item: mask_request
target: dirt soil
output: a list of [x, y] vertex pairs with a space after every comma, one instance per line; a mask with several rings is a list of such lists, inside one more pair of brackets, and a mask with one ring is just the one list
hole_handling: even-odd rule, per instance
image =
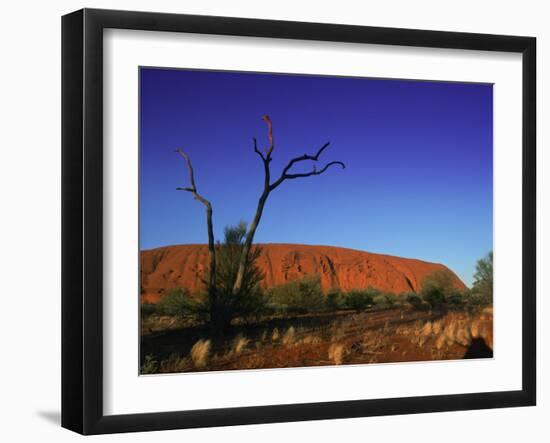
[[493, 354], [493, 322], [492, 307], [476, 313], [458, 312], [439, 313], [399, 309], [355, 314], [334, 315], [316, 318], [309, 317], [293, 319], [275, 320], [258, 325], [237, 327], [223, 337], [210, 337], [201, 328], [189, 328], [144, 336], [141, 343], [142, 373], [186, 372], [337, 365], [462, 359], [467, 358], [490, 358]]

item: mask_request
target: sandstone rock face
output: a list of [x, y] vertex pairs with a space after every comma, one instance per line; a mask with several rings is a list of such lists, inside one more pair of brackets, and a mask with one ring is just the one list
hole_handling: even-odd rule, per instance
[[[344, 291], [366, 288], [370, 286], [389, 293], [417, 292], [424, 277], [435, 271], [444, 269], [450, 271], [454, 277], [457, 289], [466, 289], [464, 283], [444, 265], [413, 259], [397, 257], [338, 247], [289, 244], [263, 244], [258, 264], [265, 274], [264, 287], [268, 288], [308, 276], [320, 276], [323, 291], [335, 287]], [[154, 303], [165, 293], [174, 288], [186, 288], [192, 292], [203, 290], [208, 268], [208, 251], [206, 245], [174, 245], [140, 252], [141, 267], [140, 271], [141, 301]]]

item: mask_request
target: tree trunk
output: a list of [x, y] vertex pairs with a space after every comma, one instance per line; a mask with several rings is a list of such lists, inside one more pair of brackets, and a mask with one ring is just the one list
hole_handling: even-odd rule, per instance
[[253, 241], [255, 233], [260, 221], [266, 201], [269, 195], [269, 190], [265, 190], [258, 202], [257, 210], [246, 237], [242, 252], [240, 257], [238, 271], [232, 293], [236, 295], [240, 292], [242, 285], [248, 257]]
[[290, 180], [318, 175], [322, 174], [332, 166], [337, 165], [345, 169], [345, 164], [340, 161], [333, 161], [328, 163], [318, 171], [314, 165], [312, 170], [308, 172], [296, 173], [290, 173], [291, 168], [297, 163], [305, 161], [312, 161], [317, 162], [323, 151], [330, 145], [327, 141], [314, 155], [305, 154], [301, 156], [291, 159], [284, 168], [280, 177], [271, 184], [270, 171], [270, 164], [274, 147], [273, 129], [271, 119], [266, 115], [261, 118], [266, 122], [268, 129], [268, 133], [269, 147], [265, 150], [265, 154], [258, 149], [256, 138], [253, 139], [254, 145], [254, 150], [262, 160], [264, 168], [264, 190], [258, 202], [256, 213], [248, 231], [242, 253], [240, 257], [238, 270], [235, 282], [233, 287], [232, 294], [237, 295], [241, 289], [246, 268], [248, 257], [253, 241], [255, 233], [261, 218], [266, 201], [270, 193], [286, 180]]
[[208, 295], [210, 303], [210, 313], [211, 319], [216, 316], [217, 303], [216, 284], [216, 264], [215, 241], [214, 237], [212, 215], [213, 211], [210, 202], [206, 206], [207, 225], [208, 237], [208, 248], [210, 263], [208, 286]]
[[206, 213], [208, 240], [208, 249], [210, 262], [209, 277], [207, 286], [209, 305], [209, 313], [211, 322], [215, 323], [220, 315], [217, 296], [216, 285], [216, 259], [215, 242], [213, 230], [213, 212], [211, 202], [198, 193], [195, 181], [193, 167], [190, 158], [182, 149], [178, 148], [176, 151], [185, 159], [187, 165], [191, 187], [176, 188], [177, 190], [186, 191], [192, 193], [195, 199], [202, 203], [206, 209]]

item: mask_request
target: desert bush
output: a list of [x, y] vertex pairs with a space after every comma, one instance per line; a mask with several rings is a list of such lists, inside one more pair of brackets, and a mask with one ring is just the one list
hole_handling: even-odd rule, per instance
[[384, 293], [385, 302], [389, 307], [393, 307], [399, 304], [399, 299], [395, 294], [387, 293], [385, 295]]
[[488, 294], [477, 293], [472, 290], [469, 294], [466, 299], [467, 303], [467, 308], [472, 311], [478, 311], [482, 309], [488, 305], [491, 305], [493, 301], [492, 299], [492, 295]]
[[431, 306], [423, 300], [420, 296], [415, 293], [410, 293], [405, 296], [406, 301], [415, 309], [420, 310], [428, 310]]
[[453, 275], [447, 270], [438, 270], [425, 277], [421, 285], [421, 295], [425, 302], [429, 304], [432, 309], [442, 310], [447, 308], [448, 297], [455, 296], [457, 292], [455, 288]]
[[344, 295], [340, 289], [336, 288], [331, 288], [327, 293], [325, 302], [328, 310], [331, 311], [336, 311], [345, 308], [345, 299]]
[[449, 271], [445, 269], [440, 269], [428, 275], [422, 280], [421, 285], [421, 294], [424, 294], [430, 291], [434, 291], [436, 290], [444, 295], [444, 296], [452, 293], [456, 291], [454, 282], [454, 278], [453, 274]]
[[373, 288], [368, 288], [365, 290], [352, 290], [347, 293], [346, 300], [346, 306], [351, 309], [357, 311], [365, 310], [366, 309], [374, 304], [374, 297], [379, 296], [379, 291]]
[[467, 302], [467, 299], [464, 293], [456, 292], [451, 294], [446, 297], [446, 302], [449, 308], [453, 309], [459, 309], [465, 307]]
[[237, 276], [240, 258], [244, 245], [247, 227], [243, 221], [237, 225], [225, 227], [224, 235], [224, 242], [216, 244], [216, 257], [217, 261], [216, 272], [216, 284], [215, 293], [207, 296], [202, 305], [203, 311], [207, 313], [210, 324], [214, 329], [221, 330], [226, 329], [234, 318], [248, 319], [260, 317], [266, 311], [267, 299], [259, 286], [264, 276], [256, 263], [261, 253], [261, 249], [257, 247], [252, 249], [248, 254], [241, 288], [238, 294], [233, 294], [233, 287]]
[[373, 302], [375, 305], [380, 306], [385, 305], [386, 301], [384, 294], [379, 294], [373, 297]]
[[430, 274], [423, 279], [420, 293], [425, 302], [429, 304], [432, 309], [437, 309], [439, 310], [447, 308], [447, 298], [457, 294], [454, 281], [454, 277], [452, 273], [445, 269], [441, 269]]
[[153, 374], [157, 372], [158, 368], [158, 363], [151, 354], [147, 354], [145, 357], [144, 362], [140, 369], [140, 373], [143, 374]]
[[471, 297], [474, 304], [483, 305], [491, 304], [493, 299], [493, 253], [492, 251], [487, 254], [487, 256], [477, 261], [475, 274], [474, 275], [474, 280]]
[[377, 309], [389, 309], [393, 307], [398, 305], [398, 300], [397, 296], [391, 293], [380, 293], [373, 298], [374, 303]]
[[197, 309], [197, 304], [190, 296], [187, 290], [181, 288], [177, 288], [170, 291], [159, 300], [155, 306], [156, 314], [178, 317], [190, 317], [195, 316]]
[[449, 271], [441, 270], [427, 276], [422, 282], [421, 290], [419, 294], [411, 293], [401, 295], [414, 309], [421, 310], [433, 309], [442, 311], [451, 310], [475, 310], [487, 304], [487, 300], [469, 290], [461, 291], [454, 286], [454, 277]]
[[321, 290], [320, 277], [305, 277], [300, 280], [291, 281], [285, 284], [274, 287], [269, 292], [269, 298], [272, 306], [281, 311], [301, 314], [311, 312], [317, 312], [322, 310], [325, 306], [325, 300]]
[[444, 293], [438, 288], [433, 287], [422, 291], [422, 297], [425, 302], [429, 304], [432, 309], [443, 309], [446, 305], [446, 298]]
[[150, 316], [156, 313], [157, 312], [156, 305], [148, 302], [147, 302], [140, 305], [140, 314], [142, 318], [145, 318]]

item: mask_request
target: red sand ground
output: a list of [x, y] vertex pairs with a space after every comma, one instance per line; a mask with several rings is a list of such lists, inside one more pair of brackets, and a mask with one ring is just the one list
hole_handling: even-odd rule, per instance
[[[323, 290], [337, 287], [344, 291], [366, 288], [370, 286], [386, 292], [395, 293], [418, 291], [423, 278], [432, 272], [443, 269], [451, 272], [455, 279], [455, 284], [458, 289], [466, 289], [464, 283], [444, 265], [414, 259], [402, 258], [337, 247], [290, 244], [263, 244], [258, 264], [265, 274], [264, 286], [268, 288], [307, 276], [319, 275]], [[180, 287], [188, 289], [192, 292], [204, 289], [203, 280], [206, 276], [208, 268], [208, 253], [206, 245], [175, 245], [140, 252], [141, 268], [140, 272], [141, 286], [141, 301], [155, 303], [164, 294], [171, 289]]]

